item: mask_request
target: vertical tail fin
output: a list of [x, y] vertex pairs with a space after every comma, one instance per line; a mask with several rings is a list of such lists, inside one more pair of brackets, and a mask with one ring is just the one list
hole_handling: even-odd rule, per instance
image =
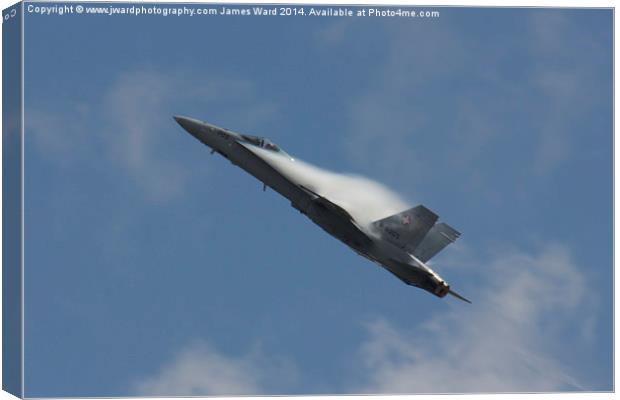
[[373, 227], [381, 233], [385, 239], [389, 241], [395, 245], [408, 251], [412, 251], [419, 245], [438, 219], [437, 215], [423, 205], [419, 205], [413, 208], [380, 220], [373, 222]]
[[427, 262], [448, 245], [457, 240], [460, 236], [459, 232], [445, 223], [436, 223], [438, 216], [423, 205], [419, 205], [413, 208], [380, 220], [373, 222], [372, 226], [387, 240], [393, 244], [407, 251], [423, 262]]

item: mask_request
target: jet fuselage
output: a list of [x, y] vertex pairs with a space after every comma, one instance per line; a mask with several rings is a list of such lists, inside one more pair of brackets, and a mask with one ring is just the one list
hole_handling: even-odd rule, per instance
[[191, 118], [175, 116], [175, 120], [189, 133], [216, 152], [227, 158], [230, 162], [244, 170], [283, 196], [290, 200], [292, 206], [304, 214], [324, 230], [344, 243], [356, 252], [383, 267], [408, 284], [422, 288], [442, 298], [451, 290], [445, 281], [423, 262], [408, 252], [381, 237], [371, 227], [360, 224], [343, 208], [287, 177], [281, 167], [277, 168], [265, 157], [260, 156], [262, 150], [274, 151], [280, 157], [285, 157], [292, 163], [296, 162], [289, 155], [285, 153], [276, 145], [264, 139], [237, 133]]

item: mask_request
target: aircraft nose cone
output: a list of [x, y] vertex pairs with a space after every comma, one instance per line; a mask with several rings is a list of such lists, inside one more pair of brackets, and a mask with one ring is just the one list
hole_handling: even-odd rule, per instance
[[173, 117], [177, 123], [187, 131], [190, 133], [195, 134], [195, 133], [200, 125], [200, 122], [191, 118], [177, 115]]
[[201, 121], [188, 117], [177, 115], [173, 117], [177, 123], [185, 130], [190, 134], [196, 138], [204, 142], [208, 139], [209, 135], [205, 131], [206, 124]]

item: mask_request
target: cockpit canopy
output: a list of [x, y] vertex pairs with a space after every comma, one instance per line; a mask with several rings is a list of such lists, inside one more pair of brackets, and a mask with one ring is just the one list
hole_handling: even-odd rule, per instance
[[264, 149], [276, 152], [280, 152], [284, 153], [279, 146], [273, 143], [268, 139], [263, 137], [252, 136], [252, 135], [241, 134], [242, 139], [245, 141], [258, 147], [264, 148]]

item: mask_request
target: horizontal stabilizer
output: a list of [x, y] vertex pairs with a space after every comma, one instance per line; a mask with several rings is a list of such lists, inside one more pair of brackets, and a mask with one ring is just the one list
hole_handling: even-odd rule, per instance
[[384, 238], [399, 247], [411, 251], [419, 245], [438, 219], [437, 215], [423, 205], [419, 205], [413, 208], [380, 220], [373, 222], [373, 227], [382, 234]]
[[423, 262], [427, 262], [448, 245], [459, 239], [460, 233], [445, 223], [438, 223], [432, 227], [428, 233], [414, 251], [413, 255]]

